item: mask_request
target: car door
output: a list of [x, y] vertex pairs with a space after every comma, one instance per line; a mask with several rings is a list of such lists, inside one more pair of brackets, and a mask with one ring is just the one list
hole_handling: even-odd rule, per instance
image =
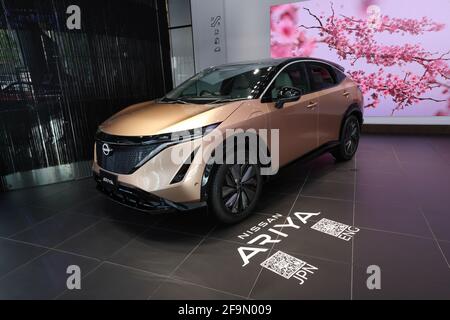
[[[277, 76], [266, 92], [263, 99], [268, 103], [269, 113], [269, 125], [270, 129], [279, 129], [279, 161], [282, 166], [302, 156], [316, 148], [318, 142], [317, 135], [318, 105], [317, 94], [311, 92], [309, 80], [304, 62], [296, 62], [285, 67]], [[279, 110], [275, 107], [279, 90], [284, 87], [294, 87], [302, 90], [302, 96], [298, 101], [287, 103]], [[274, 150], [272, 142], [270, 150]]]
[[312, 90], [318, 95], [318, 145], [320, 146], [330, 142], [339, 140], [341, 125], [343, 116], [350, 105], [351, 97], [351, 91], [346, 87], [345, 76], [338, 75], [338, 70], [331, 66], [320, 62], [307, 62]]

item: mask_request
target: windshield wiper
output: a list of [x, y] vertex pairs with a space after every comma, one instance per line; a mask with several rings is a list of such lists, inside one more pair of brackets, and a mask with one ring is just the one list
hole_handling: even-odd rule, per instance
[[175, 103], [186, 104], [190, 104], [190, 103], [182, 99], [173, 99], [165, 97], [166, 98], [161, 99], [161, 101], [171, 104], [177, 104]]
[[248, 100], [248, 98], [228, 98], [224, 99], [219, 99], [212, 102], [209, 104], [213, 104], [224, 103], [237, 101], [244, 100]]

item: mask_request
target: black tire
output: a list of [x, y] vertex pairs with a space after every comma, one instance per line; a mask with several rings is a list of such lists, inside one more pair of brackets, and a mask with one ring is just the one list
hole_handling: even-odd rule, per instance
[[340, 144], [336, 149], [331, 152], [334, 157], [337, 161], [347, 161], [351, 160], [354, 156], [358, 148], [359, 144], [360, 134], [360, 130], [361, 126], [357, 117], [352, 115], [345, 120], [340, 139]]
[[261, 194], [263, 181], [260, 171], [259, 165], [253, 164], [232, 165], [222, 164], [217, 169], [212, 177], [208, 198], [208, 204], [217, 220], [226, 224], [233, 224], [241, 221], [251, 214], [255, 207]]

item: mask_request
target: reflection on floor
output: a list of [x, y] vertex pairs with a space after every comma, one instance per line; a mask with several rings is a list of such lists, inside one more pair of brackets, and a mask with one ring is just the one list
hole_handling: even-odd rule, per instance
[[[204, 209], [188, 214], [145, 215], [117, 205], [97, 193], [91, 180], [86, 180], [0, 194], [0, 299], [305, 299], [450, 298], [450, 139], [440, 137], [364, 136], [356, 159], [348, 163], [335, 163], [328, 154], [305, 165], [293, 165], [281, 171], [279, 176], [267, 184], [256, 214], [241, 224], [229, 227], [217, 226]], [[81, 290], [66, 290], [67, 276], [66, 269], [70, 264], [81, 267]], [[368, 290], [368, 266], [380, 266], [381, 290]]]

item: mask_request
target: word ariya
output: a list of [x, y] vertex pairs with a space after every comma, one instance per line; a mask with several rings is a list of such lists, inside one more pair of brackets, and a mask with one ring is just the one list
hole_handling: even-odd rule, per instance
[[[266, 252], [270, 249], [262, 246], [281, 242], [283, 238], [287, 238], [288, 234], [284, 232], [284, 229], [300, 229], [300, 225], [296, 224], [297, 220], [305, 225], [311, 217], [317, 216], [321, 214], [321, 212], [315, 213], [297, 212], [292, 215], [296, 218], [294, 223], [293, 217], [287, 217], [285, 222], [282, 224], [277, 224], [269, 228], [266, 233], [259, 234], [246, 243], [253, 246], [242, 246], [238, 248], [238, 252], [243, 262], [243, 267], [249, 264], [251, 258], [257, 255], [259, 253]], [[269, 225], [283, 216], [279, 214], [277, 214], [259, 223], [242, 234], [237, 237], [243, 239], [251, 236], [269, 226]], [[275, 239], [274, 236], [278, 236]]]

